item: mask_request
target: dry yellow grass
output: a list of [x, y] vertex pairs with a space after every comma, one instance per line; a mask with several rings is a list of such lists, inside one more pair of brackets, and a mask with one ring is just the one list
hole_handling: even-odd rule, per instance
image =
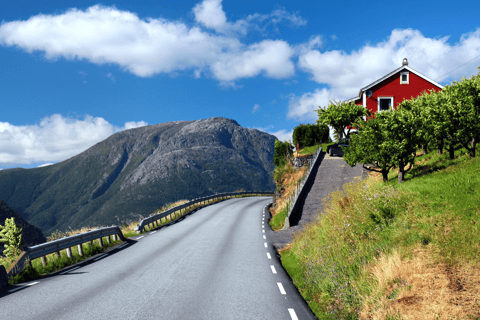
[[385, 319], [389, 317], [399, 317], [403, 319], [480, 319], [480, 271], [477, 267], [466, 264], [459, 266], [451, 266], [433, 261], [431, 252], [422, 248], [418, 248], [413, 251], [412, 259], [401, 259], [399, 253], [395, 251], [391, 256], [378, 258], [376, 263], [369, 267], [369, 271], [378, 284], [379, 291], [371, 295], [379, 297], [376, 301], [365, 302], [360, 319]]
[[292, 173], [285, 173], [284, 178], [282, 183], [285, 187], [280, 198], [276, 200], [276, 204], [275, 208], [271, 208], [272, 217], [278, 213], [285, 208], [288, 199], [291, 194], [295, 191], [297, 182], [302, 178], [306, 170], [306, 167], [302, 167]]

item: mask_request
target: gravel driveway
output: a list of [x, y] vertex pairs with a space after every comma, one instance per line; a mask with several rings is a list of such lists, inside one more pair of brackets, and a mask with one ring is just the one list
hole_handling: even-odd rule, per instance
[[342, 157], [330, 156], [323, 152], [320, 156], [319, 164], [313, 169], [311, 174], [314, 175], [313, 183], [306, 186], [307, 193], [305, 198], [301, 200], [299, 210], [296, 212], [295, 221], [289, 229], [275, 232], [270, 232], [270, 236], [273, 241], [273, 244], [277, 250], [292, 242], [293, 234], [302, 230], [304, 226], [310, 222], [315, 221], [316, 217], [323, 211], [322, 200], [328, 197], [331, 192], [342, 188], [344, 184], [350, 182], [356, 177], [360, 177], [364, 174], [362, 165], [357, 165], [352, 168], [344, 161]]

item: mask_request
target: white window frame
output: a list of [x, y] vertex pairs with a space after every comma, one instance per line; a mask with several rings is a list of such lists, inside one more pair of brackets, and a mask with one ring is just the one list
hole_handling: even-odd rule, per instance
[[394, 97], [389, 97], [381, 96], [383, 97], [378, 97], [377, 100], [377, 111], [380, 112], [386, 111], [387, 110], [381, 110], [380, 107], [380, 100], [383, 99], [390, 99], [391, 101], [391, 103], [390, 110], [387, 111], [390, 111], [393, 110], [394, 104]]
[[[409, 72], [407, 71], [403, 72], [401, 72], [400, 75], [400, 84], [409, 84]], [[405, 81], [402, 80], [404, 74], [405, 76], [406, 74], [407, 80]]]

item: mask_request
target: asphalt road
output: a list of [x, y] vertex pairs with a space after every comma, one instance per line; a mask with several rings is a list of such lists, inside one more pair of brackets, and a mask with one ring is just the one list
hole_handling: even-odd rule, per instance
[[315, 319], [286, 274], [276, 256], [268, 236], [270, 232], [264, 208], [272, 199], [267, 197], [253, 197], [227, 200], [201, 209], [185, 217], [180, 221], [141, 236], [106, 254], [101, 254], [78, 266], [68, 268], [48, 277], [7, 288], [0, 300], [0, 319], [163, 319]]

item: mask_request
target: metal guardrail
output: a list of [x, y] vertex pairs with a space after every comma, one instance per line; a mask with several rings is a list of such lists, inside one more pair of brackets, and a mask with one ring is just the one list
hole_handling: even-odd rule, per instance
[[[100, 246], [104, 247], [102, 237], [106, 237], [110, 243], [110, 236], [114, 236], [114, 241], [117, 236], [123, 240], [127, 240], [118, 226], [112, 226], [94, 230], [64, 238], [55, 240], [38, 245], [26, 248], [15, 261], [6, 271], [6, 275], [0, 272], [0, 284], [20, 273], [24, 268], [26, 264], [37, 258], [41, 258], [43, 264], [46, 264], [45, 256], [56, 252], [59, 257], [61, 250], [66, 250], [69, 257], [72, 257], [71, 248], [77, 245], [80, 255], [83, 255], [83, 243], [91, 242], [100, 238]], [[260, 195], [273, 196], [273, 193], [265, 192], [239, 192], [235, 193], [223, 193], [192, 200], [186, 203], [172, 208], [163, 212], [153, 215], [142, 220], [139, 225], [135, 230], [139, 232], [143, 231], [146, 226], [171, 214], [199, 203], [219, 198], [226, 198], [244, 195]]]
[[194, 199], [186, 203], [169, 209], [160, 213], [153, 215], [142, 220], [135, 230], [139, 233], [142, 232], [147, 225], [153, 224], [159, 220], [181, 210], [203, 202], [204, 203], [210, 200], [220, 198], [226, 198], [233, 197], [241, 195], [253, 195], [257, 196], [262, 195], [273, 196], [273, 193], [265, 192], [237, 192], [235, 193], [223, 193], [201, 198]]
[[102, 238], [106, 236], [108, 241], [111, 236], [118, 237], [123, 240], [126, 240], [121, 230], [118, 226], [112, 226], [94, 230], [64, 238], [55, 240], [38, 245], [26, 248], [9, 268], [7, 271], [7, 278], [10, 278], [21, 272], [24, 268], [27, 262], [37, 258], [41, 258], [43, 264], [46, 264], [45, 256], [56, 252], [58, 256], [60, 251], [66, 249], [68, 257], [71, 257], [71, 247], [78, 246], [79, 254], [83, 255], [83, 249], [82, 244], [88, 242], [98, 239], [100, 239], [100, 246], [103, 246]]
[[302, 181], [297, 187], [293, 196], [293, 202], [290, 206], [288, 210], [287, 216], [285, 220], [284, 227], [283, 229], [286, 229], [290, 227], [290, 217], [293, 211], [296, 209], [297, 201], [299, 198], [304, 192], [304, 188], [307, 181], [309, 180], [311, 172], [316, 163], [317, 162], [322, 151], [322, 147], [319, 147], [314, 154], [313, 158], [310, 161], [309, 169], [308, 170]]

